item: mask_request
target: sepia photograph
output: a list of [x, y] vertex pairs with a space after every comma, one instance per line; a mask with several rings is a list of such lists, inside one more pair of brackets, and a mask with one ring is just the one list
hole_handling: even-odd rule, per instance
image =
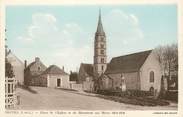
[[93, 111], [106, 110], [127, 110], [132, 111], [136, 110], [143, 111], [155, 110], [156, 111], [163, 110], [178, 111], [178, 95], [179, 91], [178, 86], [178, 73], [179, 69], [178, 58], [178, 9], [176, 4], [155, 4], [151, 5], [145, 4], [122, 5], [117, 5], [26, 5], [7, 5], [5, 8], [5, 42], [4, 46], [5, 56], [5, 106], [5, 110], [74, 110], [89, 110]]

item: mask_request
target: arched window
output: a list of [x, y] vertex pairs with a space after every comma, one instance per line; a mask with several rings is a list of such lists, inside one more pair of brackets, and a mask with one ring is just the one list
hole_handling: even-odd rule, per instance
[[104, 63], [104, 58], [101, 58], [101, 63]]
[[154, 82], [154, 72], [152, 70], [150, 73], [150, 82]]
[[102, 64], [101, 68], [103, 72], [104, 69], [104, 66]]
[[42, 68], [38, 67], [38, 71], [40, 71], [40, 69]]

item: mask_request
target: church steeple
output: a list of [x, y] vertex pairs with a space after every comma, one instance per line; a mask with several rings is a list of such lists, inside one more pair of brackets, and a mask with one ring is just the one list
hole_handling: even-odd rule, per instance
[[101, 17], [101, 9], [99, 9], [99, 13], [98, 24], [96, 33], [99, 34], [105, 34], [104, 30], [103, 29]]
[[99, 16], [97, 30], [95, 34], [94, 45], [94, 76], [97, 78], [101, 76], [101, 73], [102, 75], [105, 71], [107, 66], [107, 61], [106, 46], [106, 38], [105, 33], [103, 29], [101, 17], [101, 11], [99, 8]]

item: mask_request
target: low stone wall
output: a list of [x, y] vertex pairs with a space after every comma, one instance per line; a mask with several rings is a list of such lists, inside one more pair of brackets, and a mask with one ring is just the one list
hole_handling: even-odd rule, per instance
[[82, 84], [70, 83], [70, 89], [78, 90], [79, 91], [83, 90]]

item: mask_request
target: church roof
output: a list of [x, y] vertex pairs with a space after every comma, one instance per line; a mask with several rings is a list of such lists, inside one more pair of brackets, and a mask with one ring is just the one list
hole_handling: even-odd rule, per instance
[[99, 10], [99, 16], [97, 29], [96, 33], [99, 34], [105, 34], [104, 30], [103, 29], [101, 17], [101, 10]]
[[106, 74], [115, 73], [120, 73], [124, 72], [122, 73], [129, 72], [134, 72], [139, 70], [145, 61], [146, 59], [152, 51], [153, 50], [147, 50], [149, 51], [145, 51], [131, 54], [117, 57], [112, 58], [111, 62], [110, 63], [107, 68], [106, 72], [105, 72]]
[[93, 76], [93, 64], [91, 64], [81, 63], [80, 68], [82, 68], [87, 75], [89, 76]]
[[65, 71], [59, 68], [59, 67], [55, 65], [52, 65], [48, 67], [43, 73], [44, 74], [56, 74], [69, 75], [65, 72], [63, 72]]

